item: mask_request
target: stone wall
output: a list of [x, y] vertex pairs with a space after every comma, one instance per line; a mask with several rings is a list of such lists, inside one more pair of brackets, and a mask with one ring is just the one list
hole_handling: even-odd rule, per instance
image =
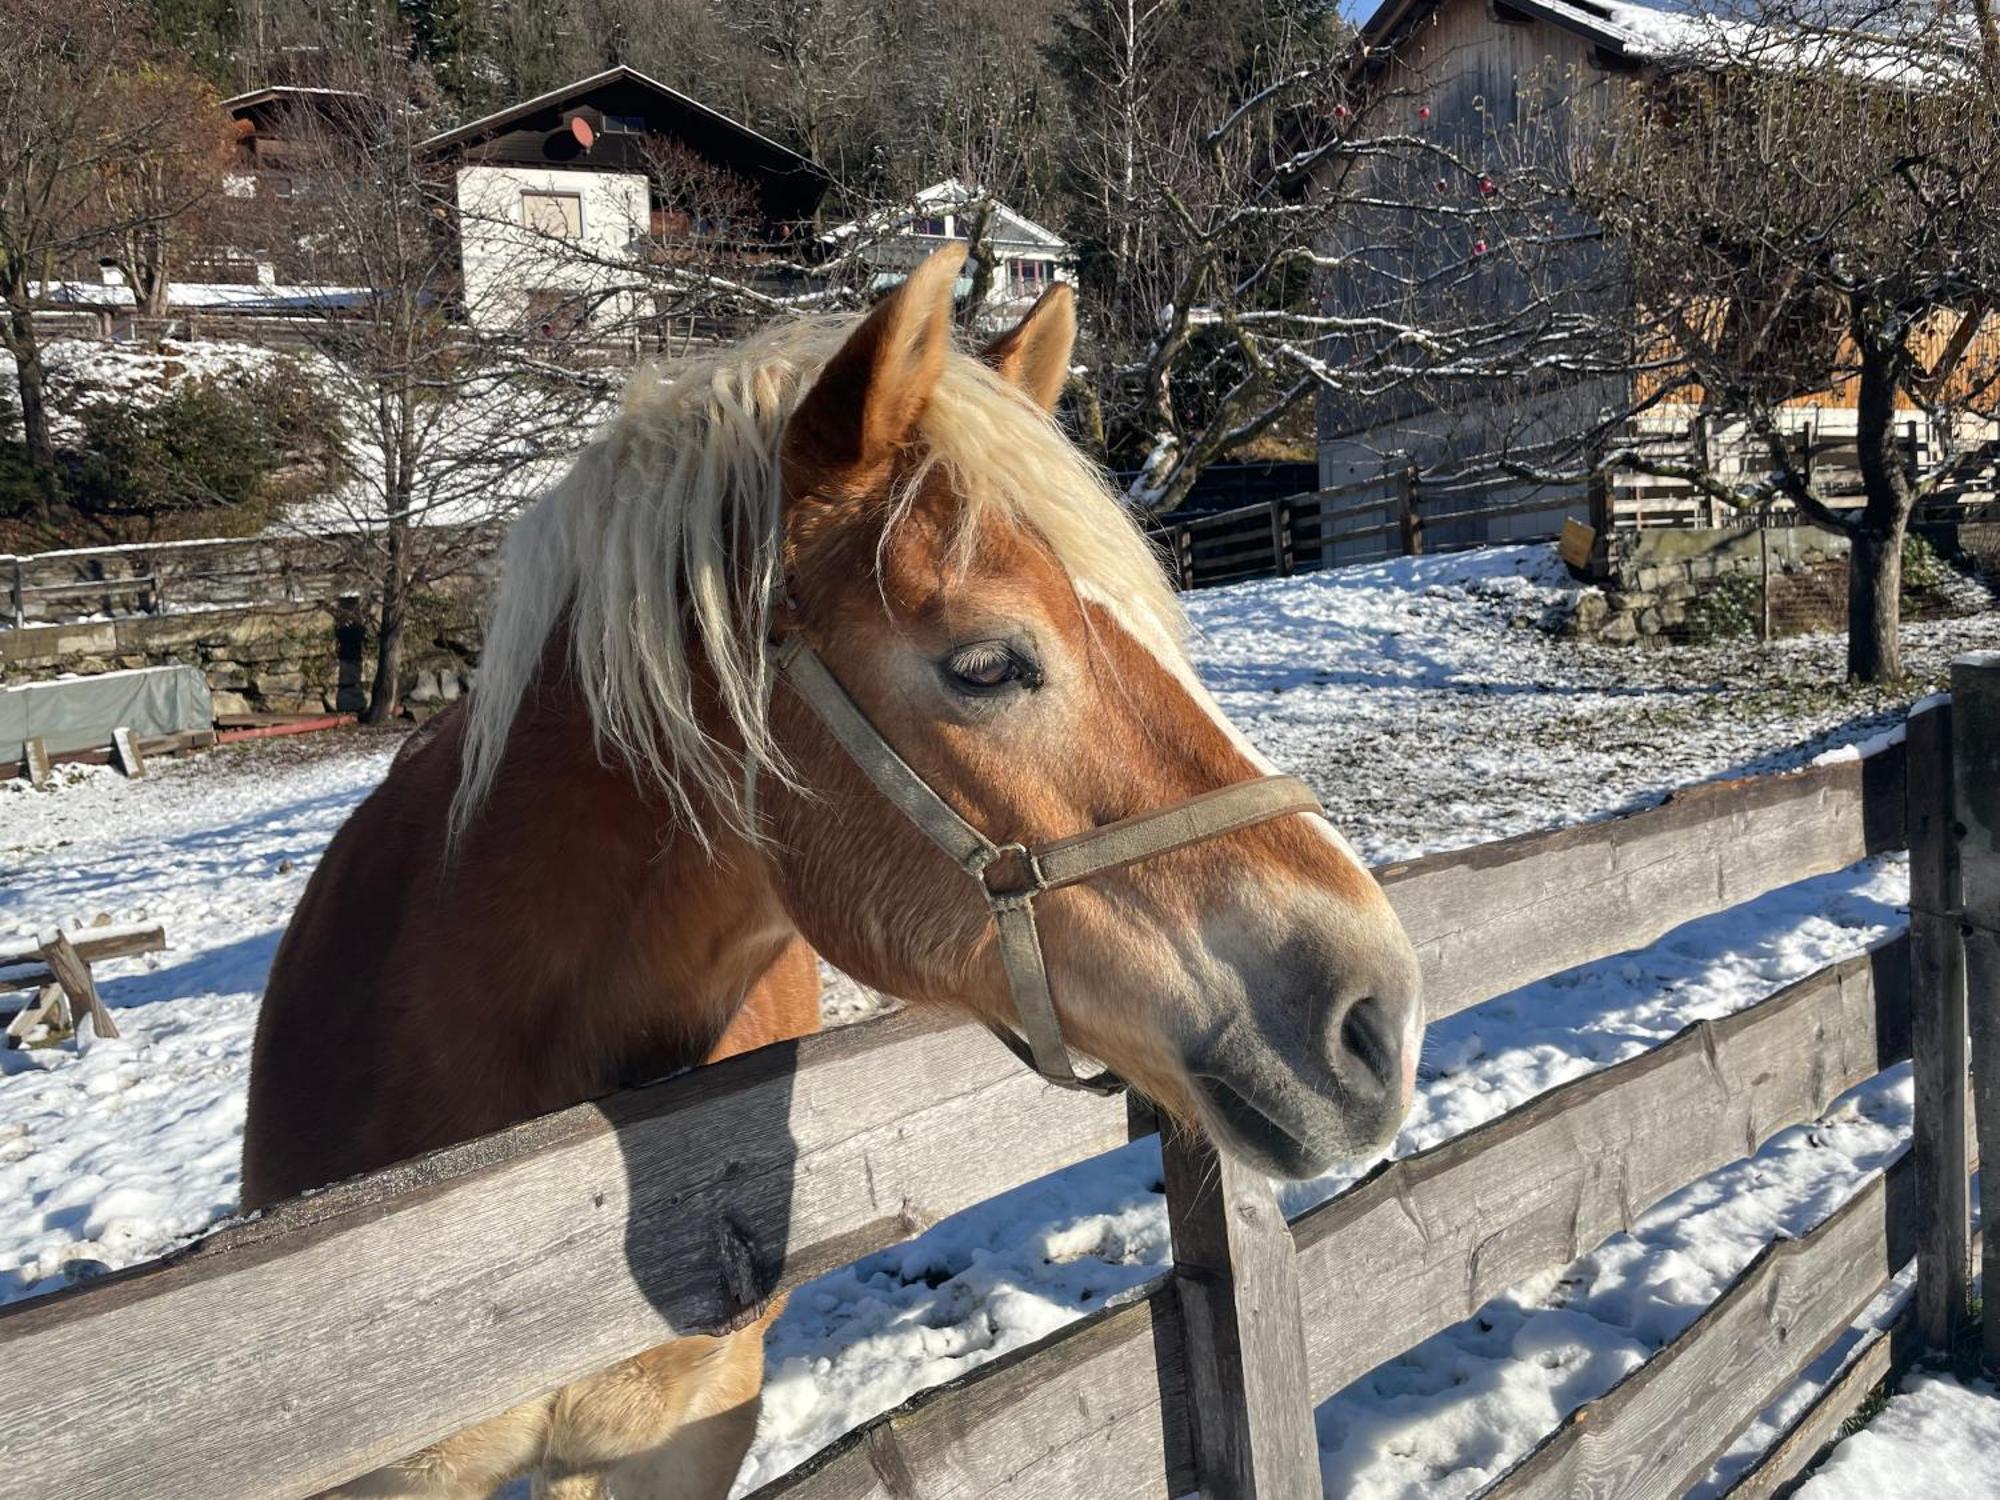
[[[200, 667], [211, 686], [217, 715], [275, 712], [359, 711], [365, 704], [372, 668], [372, 647], [366, 622], [350, 607], [338, 602], [202, 610], [0, 630], [0, 679], [17, 682], [135, 667], [180, 664]], [[480, 598], [468, 591], [455, 596], [425, 596], [406, 637], [403, 708], [420, 716], [469, 689], [478, 654]]]
[[[1843, 630], [1847, 624], [1847, 539], [1808, 525], [1766, 528], [1661, 528], [1615, 535], [1599, 590], [1582, 594], [1564, 627], [1566, 633], [1613, 644], [1664, 643], [1758, 633], [1761, 628], [1767, 572], [1772, 637]], [[1913, 527], [1939, 557], [1969, 573], [1983, 574], [1991, 587], [2000, 583], [2000, 522]], [[1920, 580], [1906, 579], [1905, 614], [1915, 619], [1939, 611], [1940, 603], [1927, 596]]]

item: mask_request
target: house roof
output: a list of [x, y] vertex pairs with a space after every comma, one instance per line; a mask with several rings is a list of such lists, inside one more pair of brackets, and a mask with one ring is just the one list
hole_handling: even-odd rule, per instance
[[[1937, 54], [1926, 55], [1924, 35], [1940, 36], [1936, 18], [1912, 29], [1896, 10], [1859, 0], [1850, 29], [1828, 24], [1818, 32], [1765, 24], [1758, 0], [1504, 0], [1507, 7], [1576, 34], [1617, 58], [1636, 64], [1747, 62], [1786, 68], [1826, 61], [1860, 76], [1883, 82], [1917, 82], [1940, 66]], [[1391, 50], [1444, 0], [1383, 0], [1360, 28], [1360, 44], [1366, 54]], [[1953, 39], [1948, 29], [1941, 36], [1948, 45]]]
[[[1506, 0], [1507, 6], [1579, 35], [1619, 56], [1638, 61], [1670, 54], [1700, 40], [1707, 22], [1672, 0]], [[1359, 29], [1362, 46], [1377, 51], [1393, 47], [1412, 27], [1438, 8], [1443, 0], [1382, 0]]]
[[799, 168], [824, 178], [824, 170], [808, 158], [776, 142], [744, 124], [628, 66], [621, 64], [491, 113], [430, 138], [422, 144], [425, 150], [440, 150], [468, 143], [499, 132], [516, 122], [607, 85], [619, 82], [636, 84], [756, 146]]
[[221, 108], [234, 115], [266, 104], [288, 99], [323, 100], [363, 97], [355, 91], [331, 88], [287, 85], [276, 85], [257, 88], [221, 101]]
[[[821, 237], [826, 240], [846, 239], [867, 228], [880, 230], [915, 208], [955, 210], [991, 197], [981, 189], [953, 176], [916, 192], [908, 203], [891, 207], [833, 228]], [[989, 235], [995, 243], [1025, 245], [1060, 253], [1069, 251], [1069, 244], [1063, 237], [997, 199], [991, 200], [1002, 227]]]

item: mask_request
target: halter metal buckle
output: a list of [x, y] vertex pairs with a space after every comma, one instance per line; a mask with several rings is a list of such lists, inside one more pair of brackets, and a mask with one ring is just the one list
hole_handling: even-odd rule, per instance
[[1009, 843], [981, 852], [968, 862], [967, 869], [981, 882], [989, 897], [997, 903], [1025, 901], [1046, 890], [1049, 885], [1033, 851], [1021, 843]]

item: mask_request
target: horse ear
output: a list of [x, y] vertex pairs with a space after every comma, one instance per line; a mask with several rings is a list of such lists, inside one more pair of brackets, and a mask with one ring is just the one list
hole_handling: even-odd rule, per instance
[[1054, 410], [1066, 382], [1077, 329], [1074, 293], [1069, 283], [1055, 282], [1041, 296], [1016, 327], [985, 346], [978, 358], [1023, 390], [1046, 411]]
[[887, 463], [908, 440], [934, 390], [950, 348], [954, 283], [967, 254], [964, 246], [946, 246], [923, 261], [900, 286], [875, 307], [828, 362], [786, 426], [785, 458], [823, 473], [867, 473]]

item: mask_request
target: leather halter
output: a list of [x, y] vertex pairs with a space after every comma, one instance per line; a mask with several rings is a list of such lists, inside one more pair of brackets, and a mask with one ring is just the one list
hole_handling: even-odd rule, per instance
[[996, 924], [999, 950], [1025, 1042], [1004, 1027], [988, 1021], [988, 1028], [1026, 1064], [1052, 1084], [1102, 1094], [1117, 1093], [1125, 1084], [1108, 1070], [1084, 1079], [1074, 1072], [1056, 1012], [1034, 914], [1034, 899], [1042, 893], [1289, 814], [1321, 812], [1316, 796], [1296, 777], [1266, 776], [1201, 793], [1182, 802], [1037, 845], [996, 844], [964, 820], [910, 767], [870, 722], [811, 648], [796, 634], [775, 647], [775, 666], [877, 789], [981, 888]]

